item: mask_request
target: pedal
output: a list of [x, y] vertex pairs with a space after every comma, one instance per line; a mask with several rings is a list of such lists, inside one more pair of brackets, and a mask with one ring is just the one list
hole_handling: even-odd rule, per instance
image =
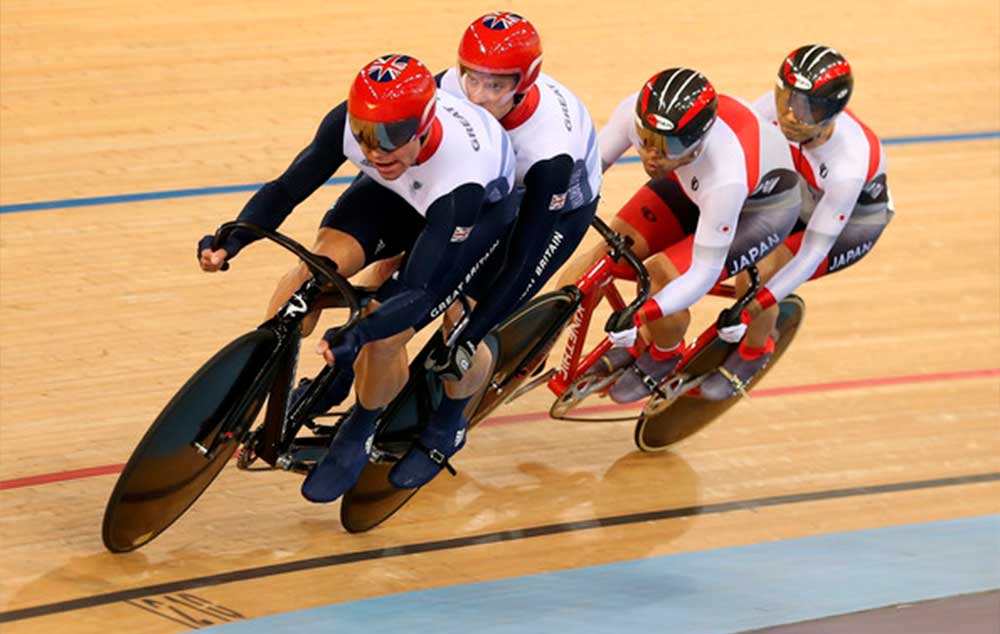
[[679, 398], [695, 389], [708, 377], [704, 374], [696, 377], [692, 377], [685, 373], [671, 376], [667, 380], [659, 384], [652, 397], [642, 411], [644, 416], [654, 416], [662, 412]]
[[745, 388], [747, 388], [740, 379], [723, 366], [719, 366], [718, 370], [722, 376], [726, 378], [741, 397], [748, 399], [750, 399], [749, 395]]
[[284, 470], [298, 473], [303, 475], [307, 474], [316, 463], [323, 459], [329, 449], [325, 446], [299, 446], [279, 456], [276, 461], [276, 466]]

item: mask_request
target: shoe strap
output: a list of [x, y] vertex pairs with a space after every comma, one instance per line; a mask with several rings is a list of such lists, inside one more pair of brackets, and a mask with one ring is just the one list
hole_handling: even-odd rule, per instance
[[414, 447], [426, 454], [431, 461], [448, 470], [448, 471], [452, 476], [456, 476], [457, 472], [451, 464], [447, 457], [440, 451], [433, 448], [429, 448], [418, 440], [413, 441], [413, 447]]
[[650, 390], [650, 393], [654, 393], [663, 398], [667, 398], [666, 394], [660, 390], [659, 385], [661, 381], [654, 378], [645, 372], [634, 364], [629, 368], [638, 375], [644, 386]]

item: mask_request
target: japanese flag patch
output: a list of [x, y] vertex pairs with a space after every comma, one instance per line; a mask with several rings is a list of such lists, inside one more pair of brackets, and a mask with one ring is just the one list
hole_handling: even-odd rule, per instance
[[560, 194], [554, 194], [551, 199], [549, 206], [549, 210], [557, 210], [562, 209], [565, 205], [567, 198], [567, 193]]

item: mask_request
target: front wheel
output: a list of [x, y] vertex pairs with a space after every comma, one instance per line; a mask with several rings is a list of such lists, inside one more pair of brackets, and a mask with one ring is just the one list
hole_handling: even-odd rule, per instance
[[[685, 395], [676, 398], [673, 402], [647, 405], [646, 410], [657, 412], [642, 416], [636, 425], [634, 435], [635, 444], [643, 451], [651, 452], [664, 451], [672, 445], [696, 433], [741, 400], [739, 396], [720, 401], [709, 401], [696, 396]], [[805, 309], [804, 301], [796, 295], [790, 295], [779, 303], [779, 315], [776, 326], [779, 334], [771, 360], [752, 380], [747, 387], [748, 392], [773, 368], [792, 342], [802, 322]], [[725, 359], [724, 352], [719, 358]]]
[[[174, 396], [153, 423], [137, 446], [123, 470], [108, 501], [103, 521], [102, 538], [109, 551], [118, 553], [131, 551], [147, 543], [166, 529], [190, 507], [215, 478], [231, 457], [262, 406], [276, 364], [270, 361], [279, 344], [277, 335], [269, 329], [259, 329], [237, 338], [205, 363]], [[194, 446], [196, 440], [203, 446], [215, 445], [214, 451], [206, 456]]]

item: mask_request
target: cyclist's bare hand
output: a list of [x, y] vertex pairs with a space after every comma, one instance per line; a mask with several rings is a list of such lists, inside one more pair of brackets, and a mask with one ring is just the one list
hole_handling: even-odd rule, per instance
[[335, 365], [335, 359], [333, 354], [326, 340], [320, 340], [316, 347], [316, 353], [322, 356], [328, 365], [332, 367]]
[[317, 345], [316, 352], [323, 356], [328, 365], [332, 367], [351, 368], [356, 360], [363, 342], [357, 329], [342, 330], [342, 328], [335, 327], [327, 330], [322, 339]]
[[221, 270], [227, 270], [229, 267], [227, 261], [230, 255], [227, 249], [222, 248], [218, 249], [213, 249], [214, 239], [213, 235], [206, 235], [198, 242], [198, 259], [200, 268], [206, 272], [215, 272]]
[[228, 252], [224, 249], [215, 250], [207, 249], [203, 249], [200, 254], [199, 260], [199, 264], [202, 270], [206, 272], [215, 272], [221, 270], [225, 264], [228, 256]]

